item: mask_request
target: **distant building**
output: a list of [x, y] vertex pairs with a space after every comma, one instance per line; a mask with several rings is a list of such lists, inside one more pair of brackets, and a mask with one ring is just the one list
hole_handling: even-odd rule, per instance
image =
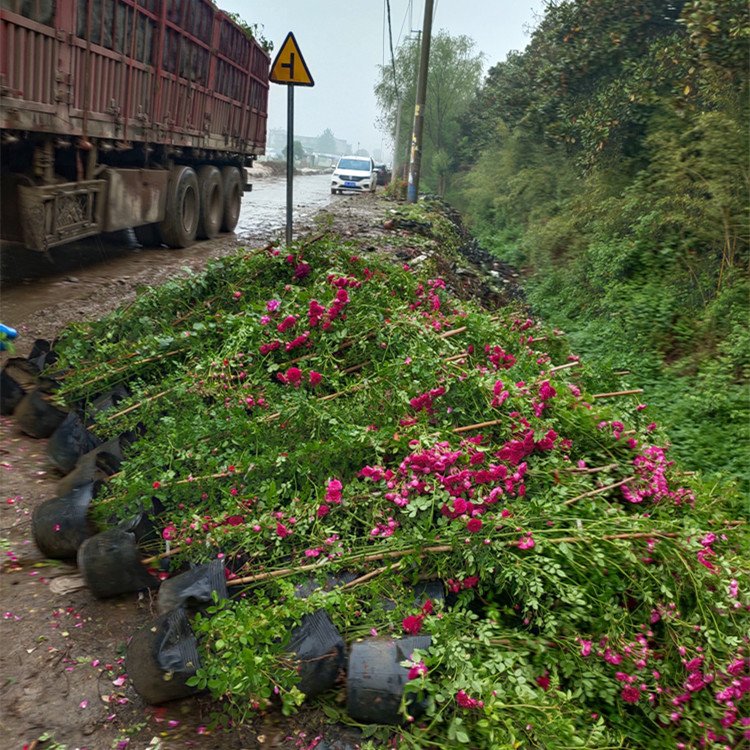
[[[299, 142], [307, 153], [324, 155], [328, 157], [336, 157], [351, 153], [352, 145], [341, 138], [328, 138], [326, 143], [321, 143], [323, 136], [317, 136], [313, 137], [309, 136], [295, 135], [294, 140]], [[287, 135], [285, 129], [278, 128], [269, 130], [267, 134], [267, 144], [266, 151], [268, 156], [281, 155], [286, 147], [287, 143]], [[330, 150], [333, 145], [333, 151]]]

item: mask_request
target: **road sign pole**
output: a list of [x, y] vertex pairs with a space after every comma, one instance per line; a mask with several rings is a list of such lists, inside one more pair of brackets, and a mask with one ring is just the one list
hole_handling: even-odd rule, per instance
[[287, 201], [286, 212], [286, 247], [291, 246], [293, 231], [293, 184], [294, 162], [294, 86], [314, 86], [314, 81], [292, 32], [289, 31], [271, 67], [269, 81], [287, 86], [287, 173], [286, 197]]
[[287, 248], [291, 246], [292, 240], [293, 206], [293, 185], [294, 163], [294, 86], [288, 84], [287, 89], [288, 93], [287, 98], [288, 102], [287, 123], [287, 158], [286, 213], [286, 244]]

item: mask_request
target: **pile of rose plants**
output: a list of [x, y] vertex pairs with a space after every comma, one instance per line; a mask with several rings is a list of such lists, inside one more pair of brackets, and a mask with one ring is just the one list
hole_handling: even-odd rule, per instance
[[[145, 551], [177, 574], [191, 564], [223, 559], [231, 595], [192, 617], [202, 663], [192, 683], [211, 692], [238, 721], [278, 703], [288, 713], [303, 702], [296, 665], [284, 648], [303, 615], [324, 608], [346, 640], [429, 634], [430, 647], [410, 655], [398, 747], [736, 747], [750, 732], [748, 535], [733, 492], [680, 472], [637, 389], [579, 362], [559, 332], [547, 330], [518, 309], [486, 310], [454, 296], [427, 264], [417, 270], [327, 236], [281, 251], [271, 246], [217, 261], [204, 273], [149, 291], [102, 321], [67, 328], [56, 347], [66, 377], [58, 397], [78, 406], [121, 383], [132, 396], [99, 418], [95, 430], [102, 439], [128, 431], [140, 435], [94, 505], [102, 526], [158, 506], [159, 541]], [[347, 720], [340, 689], [315, 699], [331, 719]], [[415, 583], [442, 581], [447, 596], [417, 603]], [[296, 588], [346, 573], [346, 585], [321, 586], [302, 599]], [[364, 735], [385, 740], [395, 728], [368, 726]]]

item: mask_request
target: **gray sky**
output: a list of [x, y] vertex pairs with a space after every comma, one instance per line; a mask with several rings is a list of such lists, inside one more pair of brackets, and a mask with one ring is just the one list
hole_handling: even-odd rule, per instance
[[[239, 14], [246, 22], [262, 24], [265, 36], [274, 43], [274, 58], [288, 32], [293, 32], [315, 83], [313, 88], [297, 87], [295, 91], [295, 134], [316, 137], [328, 126], [337, 138], [348, 140], [354, 148], [383, 149], [383, 158], [389, 161], [390, 143], [376, 125], [378, 113], [373, 90], [378, 76], [378, 65], [389, 62], [387, 27], [385, 21], [385, 0], [216, 0], [220, 8]], [[510, 50], [522, 50], [529, 41], [529, 28], [534, 26], [544, 4], [543, 0], [435, 0], [433, 32], [444, 29], [452, 35], [464, 34], [475, 40], [477, 50], [485, 53], [485, 70], [503, 59]], [[410, 29], [421, 29], [424, 10], [424, 0], [391, 0], [391, 15], [395, 49], [399, 39], [404, 40]], [[287, 92], [285, 86], [272, 83], [269, 100], [269, 128], [286, 128]]]

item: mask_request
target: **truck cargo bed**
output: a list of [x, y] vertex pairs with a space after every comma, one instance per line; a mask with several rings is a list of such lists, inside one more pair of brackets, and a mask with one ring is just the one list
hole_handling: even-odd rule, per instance
[[265, 152], [269, 57], [261, 45], [207, 0], [0, 0], [0, 127], [4, 130], [112, 140], [124, 152], [131, 143], [149, 143], [228, 152], [251, 157]]

